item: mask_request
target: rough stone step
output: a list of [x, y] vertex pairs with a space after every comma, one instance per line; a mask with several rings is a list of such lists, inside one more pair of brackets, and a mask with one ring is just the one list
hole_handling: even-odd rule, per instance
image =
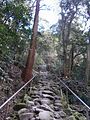
[[[18, 113], [20, 120], [76, 120], [75, 116], [73, 116], [72, 112], [76, 112], [75, 111], [66, 110], [66, 107], [64, 110], [64, 107], [62, 103], [62, 100], [60, 94], [60, 88], [59, 81], [54, 80], [50, 79], [48, 80], [48, 74], [47, 77], [46, 75], [47, 79], [46, 79], [43, 74], [43, 76], [40, 77], [39, 82], [38, 80], [36, 85], [34, 82], [34, 86], [32, 86], [31, 90], [32, 90], [29, 97], [27, 96], [25, 100], [27, 102], [25, 103], [27, 107], [26, 108], [22, 108], [22, 109], [18, 111]], [[85, 119], [79, 119], [82, 120], [87, 120], [83, 117]], [[69, 112], [70, 113], [69, 115], [68, 113]], [[68, 112], [65, 112], [67, 111], [68, 111]]]

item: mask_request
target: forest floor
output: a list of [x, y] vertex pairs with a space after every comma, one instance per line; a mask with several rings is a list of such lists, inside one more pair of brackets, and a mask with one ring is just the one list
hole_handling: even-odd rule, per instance
[[[0, 76], [1, 74], [0, 79], [0, 106], [10, 97], [25, 83], [21, 80], [21, 71], [18, 66], [16, 66], [12, 64], [6, 64], [4, 61], [1, 65], [0, 63]], [[7, 104], [2, 110], [2, 112], [0, 109], [0, 120], [2, 119], [5, 120], [6, 112], [7, 111], [9, 111], [8, 106], [7, 108]], [[14, 101], [15, 103], [15, 97], [14, 100], [8, 104], [9, 107], [9, 104], [13, 104]]]

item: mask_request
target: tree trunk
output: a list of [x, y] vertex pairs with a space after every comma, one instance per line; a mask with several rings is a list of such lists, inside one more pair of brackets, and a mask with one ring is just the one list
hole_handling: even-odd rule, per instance
[[31, 42], [29, 51], [27, 60], [25, 69], [24, 70], [22, 73], [21, 78], [22, 76], [23, 81], [27, 82], [28, 80], [32, 78], [33, 75], [32, 74], [33, 67], [34, 63], [35, 55], [36, 41], [37, 32], [38, 28], [38, 20], [39, 16], [40, 4], [40, 0], [37, 0], [36, 3], [36, 8], [34, 20], [33, 29], [31, 38]]
[[89, 36], [88, 34], [89, 40], [89, 42], [87, 46], [87, 65], [86, 74], [87, 80], [87, 84], [90, 85], [90, 29], [89, 31]]
[[69, 77], [72, 78], [72, 75], [73, 71], [72, 73], [73, 69], [74, 59], [74, 46], [72, 42], [72, 47], [70, 52], [69, 61], [70, 62], [69, 65]]

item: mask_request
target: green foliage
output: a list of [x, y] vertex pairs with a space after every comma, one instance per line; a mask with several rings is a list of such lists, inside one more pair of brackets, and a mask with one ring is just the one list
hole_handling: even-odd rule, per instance
[[37, 47], [37, 55], [38, 53], [37, 57], [40, 57], [37, 59], [39, 63], [47, 63], [47, 64], [52, 62], [50, 60], [54, 61], [53, 60], [55, 57], [52, 56], [56, 53], [54, 52], [56, 52], [54, 48], [55, 47], [54, 43], [55, 43], [54, 39], [55, 40], [53, 36], [50, 32], [45, 32], [41, 33], [41, 35], [38, 35], [37, 44], [38, 42]]
[[[86, 19], [88, 18], [84, 16], [87, 16], [85, 12], [81, 11], [83, 4], [86, 8], [85, 1], [79, 0], [71, 1], [65, 0], [61, 0], [60, 3], [60, 7], [61, 11], [60, 12], [60, 16], [61, 16], [59, 21], [55, 26], [54, 24], [51, 28], [53, 35], [57, 35], [58, 39], [57, 43], [54, 48], [57, 52], [57, 56], [58, 58], [56, 66], [56, 69], [59, 71], [67, 72], [67, 76], [68, 75], [74, 79], [81, 79], [85, 80], [86, 78], [86, 71], [85, 73], [86, 67], [86, 63], [87, 45], [87, 34], [83, 29], [82, 24], [80, 24], [79, 20], [80, 16], [83, 16], [84, 19]], [[59, 74], [61, 73], [59, 72], [58, 72]], [[61, 67], [61, 71], [60, 69]], [[83, 73], [83, 77], [82, 75]], [[69, 70], [66, 70], [67, 69]]]
[[28, 8], [25, 4], [25, 0], [20, 0], [22, 1], [2, 1], [0, 5], [0, 22], [1, 20], [0, 25], [0, 54], [2, 57], [2, 59], [5, 55], [9, 55], [12, 56], [12, 59], [17, 59], [16, 55], [17, 56], [18, 54], [18, 57], [22, 55], [26, 50], [28, 46], [26, 45], [30, 42], [29, 38], [30, 40], [31, 30], [30, 26], [30, 22], [32, 18], [31, 16], [32, 12], [31, 10], [30, 12], [30, 8]]
[[86, 120], [86, 117], [78, 112], [76, 112], [72, 115], [77, 119], [75, 120]]
[[85, 61], [80, 62], [79, 60], [79, 64], [76, 64], [73, 69], [73, 73], [72, 77], [77, 80], [81, 80], [84, 81], [86, 77], [85, 73], [86, 74], [85, 72], [86, 68], [86, 61]]

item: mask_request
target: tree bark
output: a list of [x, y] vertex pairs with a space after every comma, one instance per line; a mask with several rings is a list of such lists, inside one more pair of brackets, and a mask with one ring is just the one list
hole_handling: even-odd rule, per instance
[[88, 33], [89, 42], [87, 46], [87, 62], [86, 75], [87, 81], [87, 85], [90, 85], [90, 31], [89, 29], [89, 33], [88, 31], [89, 35]]
[[38, 20], [39, 16], [40, 4], [40, 0], [37, 0], [36, 3], [36, 7], [34, 21], [33, 28], [32, 32], [31, 41], [30, 47], [27, 60], [25, 69], [24, 70], [22, 73], [21, 78], [22, 76], [23, 81], [27, 82], [28, 80], [32, 78], [33, 75], [32, 74], [33, 67], [34, 63], [35, 55], [36, 43], [36, 39], [38, 27]]
[[69, 65], [69, 78], [72, 78], [72, 74], [74, 61], [74, 46], [72, 42], [72, 47], [70, 52], [69, 61], [70, 62]]
[[[62, 35], [63, 49], [63, 73], [65, 78], [68, 77], [69, 79], [70, 75], [70, 70], [69, 72], [70, 68], [70, 65], [68, 61], [68, 58], [66, 57], [69, 57], [67, 53], [67, 49], [70, 39], [69, 41], [69, 37], [70, 35], [72, 22], [77, 11], [77, 5], [76, 7], [76, 11], [71, 11], [70, 15], [70, 19], [69, 16], [67, 15], [66, 17], [63, 12], [63, 7], [61, 10], [62, 15], [61, 13], [62, 17], [62, 28], [61, 32], [62, 30]], [[70, 20], [68, 22], [68, 17]]]

